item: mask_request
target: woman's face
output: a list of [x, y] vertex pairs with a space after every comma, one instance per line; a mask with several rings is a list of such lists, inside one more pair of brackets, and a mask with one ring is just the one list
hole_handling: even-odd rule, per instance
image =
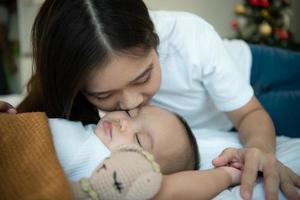
[[104, 67], [100, 67], [89, 74], [84, 86], [83, 93], [89, 101], [99, 109], [107, 111], [120, 110], [128, 110], [148, 104], [153, 95], [156, 93], [160, 86], [161, 78], [160, 66], [157, 53], [154, 49], [151, 49], [149, 53], [144, 56], [136, 56], [124, 54], [117, 55], [113, 55], [109, 62]]

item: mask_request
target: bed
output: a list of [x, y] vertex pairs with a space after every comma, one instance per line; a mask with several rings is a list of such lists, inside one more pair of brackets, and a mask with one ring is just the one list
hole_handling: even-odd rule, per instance
[[[230, 147], [241, 148], [237, 133], [233, 132], [226, 132], [204, 129], [200, 130], [194, 130], [195, 135], [199, 146], [201, 159], [201, 163], [200, 165], [201, 169], [207, 169], [212, 168], [211, 160], [218, 156], [224, 148]], [[278, 159], [287, 166], [291, 168], [295, 172], [300, 176], [300, 138], [293, 138], [293, 139], [283, 136], [278, 136], [277, 141], [276, 154]], [[224, 191], [215, 198], [213, 199], [220, 200], [242, 200], [239, 194], [240, 185], [234, 187]], [[258, 177], [254, 190], [253, 196], [252, 200], [259, 200], [264, 199], [264, 193], [262, 179]], [[279, 198], [280, 200], [284, 200], [286, 199], [280, 191]], [[300, 194], [300, 189], [298, 189], [298, 193]]]

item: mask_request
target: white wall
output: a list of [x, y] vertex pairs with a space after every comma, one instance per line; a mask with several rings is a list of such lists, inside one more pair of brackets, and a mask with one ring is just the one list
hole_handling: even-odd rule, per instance
[[233, 35], [233, 32], [229, 26], [229, 22], [235, 17], [233, 11], [234, 5], [241, 0], [143, 0], [147, 5], [149, 9], [160, 10], [175, 10], [186, 11], [191, 12], [200, 16], [213, 25], [218, 33], [223, 37], [228, 37]]
[[[234, 36], [234, 32], [231, 29], [229, 25], [230, 21], [235, 18], [233, 10], [236, 3], [240, 3], [245, 2], [242, 0], [144, 0], [147, 5], [150, 9], [159, 10], [178, 10], [191, 12], [200, 16], [206, 20], [213, 25], [219, 34], [223, 37], [230, 37]], [[300, 0], [292, 0], [292, 10], [294, 14], [292, 21], [292, 30], [296, 37], [297, 41], [300, 41]]]
[[300, 1], [298, 0], [294, 0], [292, 1], [292, 5], [293, 17], [291, 23], [291, 31], [295, 34], [295, 38], [300, 44]]
[[19, 29], [20, 51], [21, 56], [20, 59], [20, 65], [19, 69], [20, 75], [20, 86], [22, 91], [25, 92], [25, 89], [28, 81], [31, 76], [32, 72], [32, 58], [31, 42], [30, 38], [31, 32], [31, 28], [35, 17], [42, 2], [42, 0], [18, 0], [17, 3], [18, 7]]
[[[240, 2], [244, 2], [244, 0], [144, 0], [144, 1], [150, 9], [167, 10], [175, 10], [186, 11], [194, 13], [202, 17], [214, 26], [218, 32], [222, 37], [229, 37], [234, 35], [234, 33], [231, 29], [229, 25], [230, 21], [235, 18], [233, 10], [235, 4]], [[29, 42], [31, 26], [38, 9], [41, 4], [44, 0], [18, 0], [19, 15], [20, 21], [20, 25], [21, 49], [23, 54], [30, 54], [30, 42]], [[292, 21], [292, 30], [295, 34], [299, 42], [300, 40], [300, 0], [292, 0], [292, 10], [294, 14]]]

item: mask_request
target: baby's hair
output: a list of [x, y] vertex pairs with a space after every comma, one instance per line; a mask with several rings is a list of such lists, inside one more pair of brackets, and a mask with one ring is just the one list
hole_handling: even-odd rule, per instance
[[192, 153], [190, 162], [189, 163], [189, 164], [185, 170], [198, 170], [199, 168], [200, 158], [199, 151], [195, 136], [194, 135], [190, 127], [186, 121], [183, 117], [176, 113], [174, 113], [179, 120], [182, 124], [183, 125], [189, 140], [189, 142], [191, 146], [191, 153]]

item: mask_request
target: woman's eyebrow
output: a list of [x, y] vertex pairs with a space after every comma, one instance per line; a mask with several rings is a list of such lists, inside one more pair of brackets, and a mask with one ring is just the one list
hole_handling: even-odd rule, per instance
[[147, 66], [145, 70], [134, 79], [135, 80], [130, 81], [130, 83], [133, 83], [137, 81], [144, 76], [150, 71], [153, 69], [153, 65], [151, 62], [151, 64]]

